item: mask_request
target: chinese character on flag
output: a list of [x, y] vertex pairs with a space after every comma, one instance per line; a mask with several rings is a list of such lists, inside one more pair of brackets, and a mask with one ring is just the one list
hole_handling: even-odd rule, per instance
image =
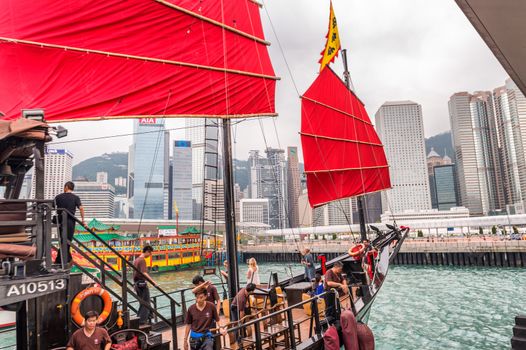
[[326, 34], [327, 41], [324, 49], [321, 53], [322, 57], [319, 61], [320, 65], [320, 73], [325, 66], [334, 61], [334, 58], [337, 57], [338, 52], [340, 49], [340, 41], [338, 31], [336, 18], [334, 12], [331, 0], [330, 7], [330, 14], [329, 27], [327, 35]]

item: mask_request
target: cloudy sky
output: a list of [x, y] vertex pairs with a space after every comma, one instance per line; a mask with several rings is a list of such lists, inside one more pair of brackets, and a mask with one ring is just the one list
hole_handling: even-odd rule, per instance
[[[417, 0], [333, 0], [343, 47], [348, 49], [350, 72], [357, 94], [365, 104], [371, 119], [383, 101], [412, 100], [422, 105], [426, 138], [450, 129], [447, 102], [452, 94], [459, 91], [490, 90], [503, 84], [507, 75], [480, 37], [453, 0], [428, 1]], [[274, 120], [254, 120], [241, 123], [234, 127], [235, 142], [234, 157], [246, 160], [249, 149], [264, 149], [266, 145], [276, 147], [299, 146], [300, 102], [295, 87], [303, 94], [318, 72], [319, 53], [323, 49], [328, 20], [329, 0], [264, 0], [265, 8], [261, 13], [267, 39], [272, 42], [270, 53], [277, 75], [283, 79], [277, 85], [276, 108], [280, 116]], [[75, 164], [87, 158], [107, 152], [126, 151], [132, 140], [131, 136], [115, 137], [92, 141], [74, 141], [89, 137], [127, 134], [132, 132], [132, 121], [107, 121], [103, 122], [80, 122], [65, 125], [69, 130], [68, 143], [62, 145], [73, 151]], [[180, 128], [185, 125], [183, 120], [170, 120], [166, 122], [167, 128]], [[172, 137], [184, 138], [184, 130], [173, 130]], [[342, 72], [341, 60], [337, 59], [333, 65], [335, 71]], [[290, 74], [285, 63], [285, 58], [290, 68]], [[284, 51], [279, 50], [278, 39]]]

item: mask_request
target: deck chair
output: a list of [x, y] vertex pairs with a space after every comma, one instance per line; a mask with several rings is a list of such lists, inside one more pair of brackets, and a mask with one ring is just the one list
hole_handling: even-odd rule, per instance
[[230, 320], [230, 301], [228, 299], [224, 299], [222, 302], [222, 305], [223, 313], [226, 319]]
[[144, 332], [140, 330], [134, 329], [123, 329], [125, 330], [120, 330], [110, 335], [111, 341], [112, 339], [112, 344], [124, 344], [131, 341], [135, 338], [137, 339], [138, 349], [149, 349], [153, 344], [149, 340], [148, 335]]

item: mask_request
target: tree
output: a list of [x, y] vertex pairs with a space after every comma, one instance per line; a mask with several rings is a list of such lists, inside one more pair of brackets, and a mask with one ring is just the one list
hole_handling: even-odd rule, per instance
[[314, 234], [314, 239], [317, 240], [318, 240], [318, 235], [316, 234]]
[[515, 234], [519, 234], [519, 231], [517, 227], [515, 226], [513, 226], [513, 233]]
[[333, 233], [332, 238], [333, 240], [337, 240], [337, 234], [335, 233]]
[[417, 237], [421, 238], [422, 236], [423, 238], [423, 232], [420, 230], [418, 230], [417, 233]]
[[479, 235], [483, 235], [484, 234], [483, 229], [482, 227], [479, 227]]
[[495, 235], [497, 234], [497, 228], [494, 224], [494, 226], [492, 226], [491, 231], [492, 234]]

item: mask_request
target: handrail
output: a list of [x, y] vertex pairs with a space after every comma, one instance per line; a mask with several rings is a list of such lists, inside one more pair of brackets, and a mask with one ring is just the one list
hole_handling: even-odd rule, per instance
[[304, 304], [311, 303], [318, 300], [325, 295], [334, 294], [334, 290], [330, 290], [302, 301], [293, 305], [291, 305], [286, 308], [272, 313], [252, 321], [250, 321], [242, 325], [234, 327], [228, 330], [228, 332], [233, 332], [242, 328], [253, 325], [253, 324], [261, 322], [285, 312], [291, 311], [299, 306], [303, 306]]
[[[71, 217], [79, 224], [83, 227], [90, 233], [101, 243], [112, 252], [121, 258], [121, 259], [127, 266], [132, 268], [136, 272], [140, 274], [145, 277], [135, 266], [126, 259], [118, 252], [106, 242], [102, 239], [90, 228], [86, 226], [75, 216], [68, 210], [64, 208], [57, 208], [66, 213]], [[178, 306], [182, 306], [167, 293], [156, 285], [152, 283], [146, 278], [144, 279], [149, 283], [162, 294], [167, 297], [170, 301], [174, 302]]]
[[[126, 271], [129, 266], [135, 271], [144, 276], [135, 266], [103, 240], [90, 228], [86, 226], [76, 217], [66, 209], [62, 208], [56, 208], [61, 211], [62, 218], [62, 222], [66, 222], [69, 215], [73, 220], [81, 225], [95, 238], [118, 257], [122, 263], [122, 274], [117, 275], [121, 277], [121, 283], [117, 282], [120, 286], [122, 291], [122, 297], [117, 298], [123, 303], [123, 312], [127, 313], [128, 306], [137, 313], [137, 310], [129, 305], [127, 296], [130, 295], [139, 301], [140, 305], [144, 305], [151, 312], [171, 327], [172, 331], [172, 342], [176, 349], [178, 344], [177, 339], [177, 324], [176, 305], [181, 306], [177, 301], [156, 285], [151, 284], [163, 295], [167, 297], [171, 308], [171, 315], [170, 320], [164, 316], [149, 303], [144, 302], [141, 298], [128, 287], [129, 282]], [[61, 248], [65, 250], [61, 251], [63, 262], [65, 259], [65, 252], [66, 248], [64, 242], [66, 239], [70, 244], [70, 246], [87, 256], [88, 254], [82, 251], [77, 244], [84, 246], [82, 243], [75, 239], [71, 240], [67, 240], [64, 225], [60, 226]], [[100, 283], [105, 287], [104, 276], [108, 275], [114, 280], [119, 278], [115, 278], [104, 268], [104, 264], [98, 264], [101, 268], [101, 273], [102, 281], [92, 275], [82, 268], [85, 272]], [[89, 249], [83, 248], [98, 260], [105, 263], [103, 259]], [[87, 260], [94, 262], [91, 258]]]

